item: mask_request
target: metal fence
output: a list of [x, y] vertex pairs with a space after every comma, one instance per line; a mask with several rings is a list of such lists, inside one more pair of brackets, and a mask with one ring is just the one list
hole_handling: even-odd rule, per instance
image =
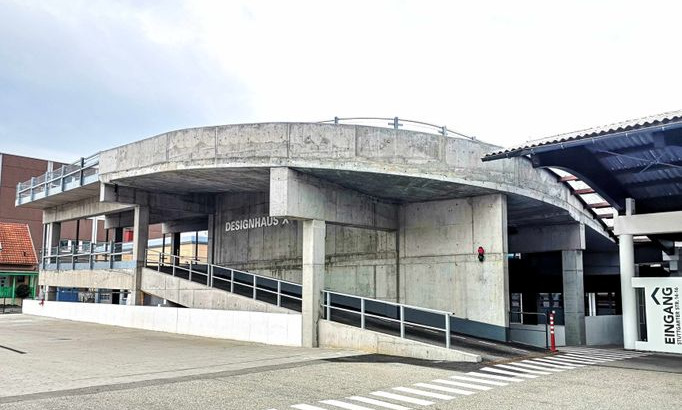
[[99, 242], [97, 243], [86, 243], [78, 245], [54, 247], [43, 253], [42, 258], [42, 269], [47, 270], [63, 270], [96, 269], [130, 268], [135, 266], [132, 260], [132, 242]]
[[176, 277], [226, 291], [260, 301], [300, 312], [302, 308], [302, 286], [295, 283], [207, 263], [204, 258], [197, 258], [183, 263], [183, 257], [148, 249], [146, 256], [146, 263], [147, 267]]
[[457, 137], [472, 140], [476, 140], [476, 138], [450, 129], [444, 125], [438, 125], [420, 121], [398, 118], [400, 117], [347, 117], [343, 118], [339, 117], [334, 117], [334, 119], [321, 121], [318, 123], [342, 124], [364, 125], [384, 127], [388, 126], [395, 129], [403, 128], [412, 130], [438, 134], [448, 137]]
[[33, 178], [25, 182], [17, 184], [16, 195], [16, 205], [18, 205], [42, 198], [54, 193], [62, 192], [94, 182], [98, 180], [99, 153], [86, 158], [82, 158], [78, 161], [72, 164], [64, 165], [58, 169]]

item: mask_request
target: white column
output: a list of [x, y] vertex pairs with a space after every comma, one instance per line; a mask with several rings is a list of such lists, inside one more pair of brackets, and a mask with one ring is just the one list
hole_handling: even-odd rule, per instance
[[[627, 234], [621, 234], [619, 238], [620, 274], [621, 288], [621, 302], [622, 306], [624, 349], [635, 349], [635, 342], [638, 338], [638, 331], [636, 295], [632, 283], [632, 279], [635, 275], [635, 267], [634, 252], [633, 235]], [[634, 212], [634, 200], [629, 198], [626, 201], [626, 215], [632, 215]]]
[[303, 226], [302, 269], [302, 343], [304, 347], [318, 347], [318, 323], [322, 313], [321, 297], [324, 285], [325, 261], [325, 236], [326, 226], [325, 221], [317, 220], [304, 220]]

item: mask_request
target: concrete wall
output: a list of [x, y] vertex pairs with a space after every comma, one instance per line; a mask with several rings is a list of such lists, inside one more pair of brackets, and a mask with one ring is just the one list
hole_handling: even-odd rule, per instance
[[[501, 326], [507, 326], [508, 295], [507, 230], [505, 197], [501, 195], [489, 195], [478, 197], [419, 203], [404, 205], [401, 217], [400, 244], [400, 290], [402, 303], [452, 312], [458, 317]], [[480, 262], [477, 257], [477, 250], [480, 245], [485, 249], [485, 262]]]
[[622, 315], [607, 315], [603, 316], [585, 316], [586, 345], [623, 345]]
[[[543, 348], [549, 345], [550, 341], [550, 337], [546, 329], [544, 324], [540, 325], [534, 325], [516, 324], [514, 323], [510, 325], [510, 341]], [[555, 340], [556, 346], [566, 346], [565, 326], [555, 325]]]
[[23, 307], [23, 313], [33, 315], [141, 329], [199, 336], [262, 343], [276, 345], [301, 346], [301, 316], [297, 314], [191, 309], [165, 307], [135, 306], [57, 302], [50, 301], [41, 306], [37, 300], [26, 300]]
[[51, 271], [41, 270], [39, 277], [39, 285], [48, 285], [52, 287], [69, 287], [92, 288], [115, 289], [132, 289], [134, 285], [134, 277], [132, 269], [122, 269], [120, 270], [79, 270]]
[[460, 361], [467, 362], [480, 362], [482, 358], [478, 355], [431, 345], [420, 342], [393, 336], [368, 330], [361, 329], [334, 322], [324, 320], [319, 322], [319, 343], [321, 347], [352, 349], [373, 353], [430, 360]]
[[149, 269], [143, 269], [142, 274], [141, 291], [186, 307], [198, 309], [212, 309], [242, 311], [286, 313], [295, 313], [295, 312], [270, 304], [217, 289], [212, 288], [193, 282], [175, 277]]
[[[223, 194], [216, 197], [215, 263], [294, 282], [301, 283], [302, 239], [302, 223], [296, 220], [279, 218], [276, 226], [270, 226], [226, 231], [226, 222], [269, 216], [269, 197], [267, 193], [257, 194]], [[325, 288], [340, 292], [392, 301], [396, 301], [397, 293], [395, 232], [327, 224], [325, 245], [326, 249], [326, 265]]]
[[300, 123], [261, 123], [197, 128], [174, 131], [102, 152], [100, 156], [100, 179], [104, 182], [113, 182], [118, 179], [138, 176], [150, 173], [212, 167], [225, 168], [264, 168], [288, 166], [292, 167], [334, 169], [417, 177], [452, 182], [474, 187], [512, 193], [544, 201], [569, 211], [576, 221], [586, 223], [601, 232], [602, 228], [566, 186], [556, 183], [556, 176], [544, 170], [534, 169], [529, 161], [519, 158], [482, 163], [480, 158], [499, 147], [480, 142], [410, 131], [360, 126]]

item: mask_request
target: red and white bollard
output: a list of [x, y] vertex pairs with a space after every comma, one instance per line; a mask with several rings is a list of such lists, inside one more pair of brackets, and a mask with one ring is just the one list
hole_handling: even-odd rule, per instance
[[552, 352], [557, 352], [555, 338], [554, 315], [554, 311], [552, 311], [549, 315], [549, 319], [550, 341], [550, 351]]

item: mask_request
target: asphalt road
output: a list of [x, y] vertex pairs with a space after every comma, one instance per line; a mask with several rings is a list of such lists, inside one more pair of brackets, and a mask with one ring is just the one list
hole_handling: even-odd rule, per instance
[[[0, 319], [0, 409], [263, 409], [379, 409], [391, 408], [482, 409], [677, 409], [682, 401], [682, 357], [673, 355], [652, 355], [633, 357], [631, 353], [616, 349], [592, 350], [567, 350], [542, 362], [536, 357], [476, 364], [433, 362], [363, 354], [349, 351], [279, 347], [119, 328], [19, 315], [2, 315]], [[374, 394], [378, 392], [423, 402], [418, 404]], [[517, 381], [494, 379], [496, 375]], [[379, 400], [383, 407], [366, 400]], [[463, 383], [469, 387], [458, 386], [453, 383]]]

